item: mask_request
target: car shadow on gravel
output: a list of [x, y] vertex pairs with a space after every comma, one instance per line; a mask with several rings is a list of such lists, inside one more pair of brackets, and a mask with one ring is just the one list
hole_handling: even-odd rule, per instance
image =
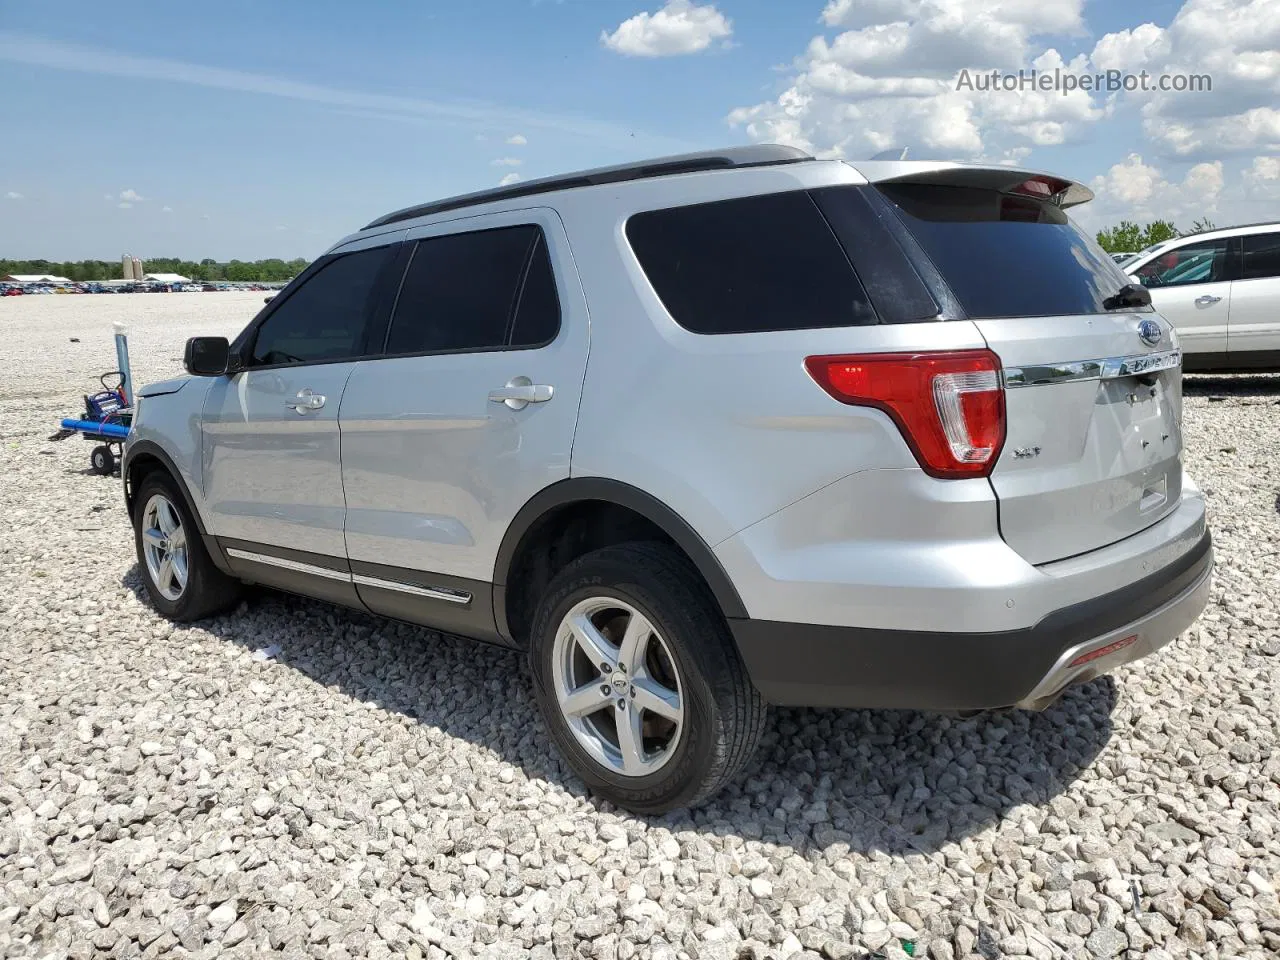
[[1189, 396], [1216, 398], [1259, 397], [1271, 396], [1280, 399], [1280, 374], [1187, 374], [1183, 380], [1183, 394]]
[[[993, 825], [1019, 805], [1047, 805], [1091, 764], [1110, 739], [1117, 692], [1112, 678], [1105, 677], [1069, 690], [1045, 712], [1002, 711], [964, 719], [913, 711], [804, 709], [774, 709], [759, 749], [748, 770], [703, 807], [645, 819], [650, 825], [765, 841], [804, 854], [929, 854]], [[251, 653], [278, 644], [277, 664], [331, 689], [465, 741], [588, 802], [602, 813], [625, 813], [593, 797], [551, 747], [529, 690], [522, 654], [312, 600], [255, 588], [237, 610], [196, 626]], [[144, 605], [148, 603], [136, 563], [121, 581]]]

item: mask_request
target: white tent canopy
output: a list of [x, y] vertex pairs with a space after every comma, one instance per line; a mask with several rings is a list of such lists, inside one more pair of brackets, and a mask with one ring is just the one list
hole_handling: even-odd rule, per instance
[[187, 283], [191, 282], [189, 278], [173, 273], [146, 273], [143, 277], [144, 281], [164, 283]]
[[73, 283], [69, 279], [52, 275], [20, 275], [14, 274], [3, 277], [4, 282], [21, 283], [35, 283], [68, 284]]

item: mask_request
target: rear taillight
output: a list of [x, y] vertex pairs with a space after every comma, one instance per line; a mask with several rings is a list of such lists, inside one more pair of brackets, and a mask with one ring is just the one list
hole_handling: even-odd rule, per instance
[[1005, 408], [998, 357], [988, 349], [951, 352], [808, 357], [805, 362], [808, 372], [833, 398], [850, 405], [871, 406], [883, 410], [894, 420], [923, 469], [936, 478], [963, 478], [989, 475], [1005, 439]]

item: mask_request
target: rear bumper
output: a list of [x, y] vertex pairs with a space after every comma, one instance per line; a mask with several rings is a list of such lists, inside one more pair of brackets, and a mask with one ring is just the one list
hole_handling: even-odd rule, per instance
[[1157, 572], [1110, 593], [1056, 610], [1029, 628], [984, 633], [910, 631], [744, 619], [729, 622], [753, 682], [768, 701], [779, 705], [970, 710], [1017, 706], [1038, 708], [1053, 700], [1068, 685], [1093, 678], [1164, 646], [1194, 622], [1208, 601], [1213, 563], [1212, 540], [1207, 530], [1194, 547]]

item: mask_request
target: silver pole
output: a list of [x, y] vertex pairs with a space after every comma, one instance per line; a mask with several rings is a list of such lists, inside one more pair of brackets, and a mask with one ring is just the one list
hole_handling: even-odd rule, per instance
[[130, 369], [128, 347], [127, 326], [119, 321], [113, 321], [113, 327], [118, 366], [123, 376], [122, 388], [127, 406], [132, 407], [133, 403], [132, 377]]

